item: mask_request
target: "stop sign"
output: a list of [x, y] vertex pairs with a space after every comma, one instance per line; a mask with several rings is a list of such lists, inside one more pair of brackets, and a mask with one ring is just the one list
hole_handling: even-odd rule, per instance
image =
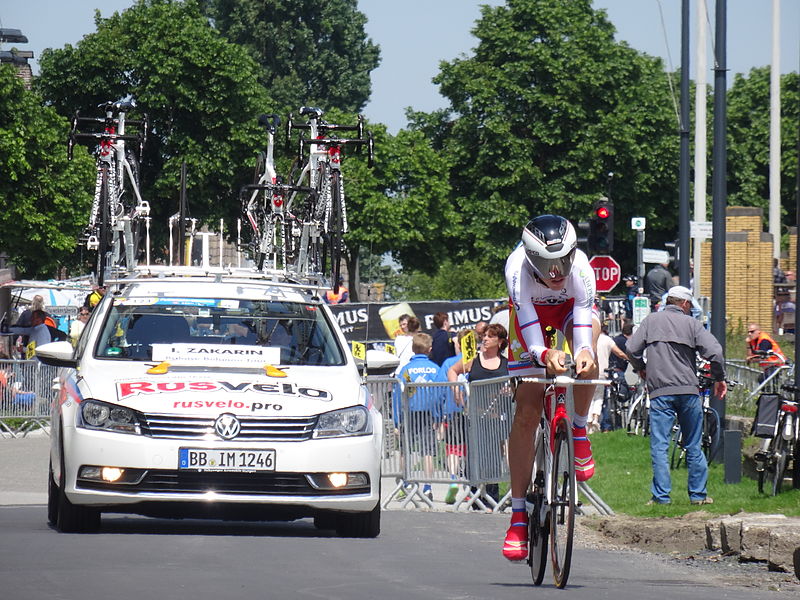
[[620, 282], [621, 276], [621, 267], [613, 257], [606, 255], [595, 255], [589, 261], [590, 267], [594, 270], [596, 282], [596, 290], [599, 292], [608, 292], [614, 288]]

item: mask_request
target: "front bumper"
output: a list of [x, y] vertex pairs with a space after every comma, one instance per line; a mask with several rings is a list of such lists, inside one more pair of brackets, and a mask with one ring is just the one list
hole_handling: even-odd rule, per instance
[[[115, 512], [135, 512], [149, 514], [148, 504], [163, 506], [173, 503], [177, 512], [193, 516], [194, 511], [179, 508], [199, 504], [226, 507], [259, 505], [279, 513], [281, 509], [295, 515], [309, 516], [323, 510], [362, 512], [372, 510], [380, 500], [380, 439], [378, 435], [309, 440], [298, 442], [232, 442], [162, 439], [69, 427], [64, 430], [64, 460], [67, 498], [74, 504], [89, 505]], [[275, 451], [275, 472], [238, 472], [192, 471], [178, 468], [181, 447], [258, 450], [271, 449]], [[82, 466], [115, 467], [134, 471], [136, 475], [130, 482], [115, 483], [77, 478]], [[361, 473], [365, 483], [352, 488], [320, 489], [312, 483], [318, 479], [307, 477], [327, 473]]]

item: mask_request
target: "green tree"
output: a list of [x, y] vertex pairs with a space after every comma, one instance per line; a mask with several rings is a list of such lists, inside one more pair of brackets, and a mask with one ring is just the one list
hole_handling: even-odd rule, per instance
[[0, 248], [8, 254], [11, 261], [28, 277], [53, 277], [60, 266], [76, 266], [78, 257], [75, 251], [77, 236], [85, 224], [92, 198], [84, 183], [93, 173], [91, 158], [84, 155], [71, 162], [67, 160], [65, 144], [70, 124], [52, 108], [43, 106], [39, 96], [28, 90], [10, 65], [0, 65], [0, 203], [4, 207], [0, 214]]
[[380, 63], [379, 48], [365, 34], [366, 16], [358, 10], [356, 0], [222, 0], [202, 0], [203, 12], [212, 18], [216, 28], [232, 41], [247, 48], [262, 67], [261, 82], [271, 91], [278, 106], [286, 110], [295, 110], [302, 105], [317, 105], [326, 109], [335, 108], [345, 111], [360, 112], [371, 94], [370, 72]]
[[[502, 7], [482, 7], [482, 15], [472, 33], [479, 39], [474, 54], [443, 63], [435, 81], [450, 104], [450, 113], [414, 118], [411, 126], [431, 134], [451, 161], [450, 179], [466, 228], [451, 257], [482, 256], [497, 268], [519, 236], [519, 230], [530, 216], [545, 212], [557, 212], [577, 221], [587, 218], [592, 203], [606, 191], [607, 173], [615, 173], [612, 192], [619, 224], [634, 216], [648, 216], [655, 227], [675, 231], [678, 145], [676, 120], [662, 63], [614, 40], [615, 30], [602, 10], [593, 10], [589, 0], [510, 0]], [[628, 228], [618, 227], [618, 236], [632, 244], [633, 237]]]
[[[737, 74], [728, 95], [728, 205], [757, 206], [765, 209], [764, 217], [768, 219], [770, 142], [770, 67], [753, 68], [748, 75]], [[795, 226], [796, 214], [795, 188], [796, 184], [798, 122], [800, 122], [800, 79], [797, 73], [781, 75], [781, 189], [780, 194], [784, 226]]]
[[[188, 196], [191, 215], [212, 223], [223, 217], [229, 222], [239, 215], [238, 188], [251, 174], [256, 149], [261, 143], [256, 124], [257, 115], [272, 107], [258, 79], [259, 67], [244, 49], [228, 41], [210, 25], [194, 0], [140, 0], [131, 8], [105, 19], [96, 16], [97, 31], [84, 37], [77, 45], [43, 52], [40, 61], [41, 74], [36, 83], [44, 96], [62, 115], [71, 115], [76, 109], [89, 116], [101, 102], [132, 96], [140, 110], [147, 113], [151, 124], [143, 159], [142, 174], [143, 197], [150, 202], [153, 210], [153, 226], [160, 229], [162, 236], [168, 215], [176, 213], [181, 161], [186, 161], [188, 168]], [[87, 178], [83, 187], [91, 189], [93, 178]]]
[[388, 135], [384, 125], [374, 125], [376, 152], [375, 166], [371, 169], [367, 167], [365, 157], [352, 154], [344, 163], [349, 232], [345, 239], [347, 246], [346, 258], [351, 278], [351, 291], [357, 295], [355, 283], [359, 278], [358, 254], [365, 251], [374, 256], [389, 253], [407, 268], [428, 271], [435, 270], [440, 261], [449, 254], [447, 243], [457, 229], [459, 218], [450, 196], [450, 188], [446, 178], [448, 163], [442, 154], [435, 151], [422, 133], [414, 131], [400, 131], [397, 136]]

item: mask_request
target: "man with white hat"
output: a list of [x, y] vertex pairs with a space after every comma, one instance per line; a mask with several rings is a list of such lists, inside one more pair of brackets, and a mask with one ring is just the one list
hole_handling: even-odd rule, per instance
[[[723, 398], [727, 391], [724, 375], [724, 359], [721, 346], [713, 335], [705, 329], [699, 321], [689, 316], [692, 305], [692, 292], [684, 286], [674, 286], [668, 290], [665, 310], [649, 314], [627, 342], [626, 351], [634, 368], [646, 382], [650, 400], [650, 434], [653, 475], [650, 504], [669, 504], [671, 488], [670, 470], [667, 455], [673, 423], [677, 415], [686, 447], [689, 499], [692, 504], [710, 504], [714, 501], [707, 495], [706, 486], [708, 474], [707, 461], [701, 449], [702, 422], [703, 416], [696, 371], [696, 353], [710, 361], [712, 375], [715, 381], [713, 393], [719, 398]], [[646, 364], [642, 357], [647, 350]]]

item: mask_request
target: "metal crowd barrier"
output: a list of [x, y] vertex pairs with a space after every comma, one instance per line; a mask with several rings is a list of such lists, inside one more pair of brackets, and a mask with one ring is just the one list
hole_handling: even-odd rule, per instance
[[41, 364], [37, 359], [25, 360], [4, 359], [0, 361], [0, 435], [13, 437], [24, 436], [36, 428], [46, 429], [49, 424], [51, 399], [53, 394], [53, 380], [57, 377], [58, 368]]

